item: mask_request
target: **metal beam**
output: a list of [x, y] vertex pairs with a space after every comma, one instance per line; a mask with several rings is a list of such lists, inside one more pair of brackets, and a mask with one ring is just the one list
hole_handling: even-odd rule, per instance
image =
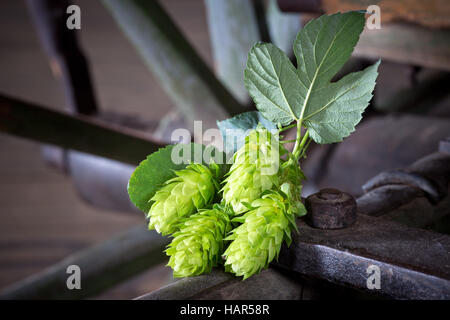
[[136, 165], [148, 155], [164, 145], [159, 142], [153, 140], [148, 134], [135, 130], [115, 125], [87, 116], [75, 116], [52, 110], [37, 105], [0, 95], [0, 132], [6, 133], [34, 140], [38, 142], [53, 144], [64, 148], [76, 150]]
[[322, 230], [309, 227], [304, 221], [298, 220], [298, 226], [301, 233], [293, 235], [293, 243], [289, 249], [283, 247], [277, 265], [286, 269], [358, 289], [369, 291], [366, 282], [368, 277], [367, 268], [371, 265], [379, 266], [381, 274], [381, 288], [375, 291], [391, 298], [402, 299], [450, 299], [450, 237], [445, 235], [404, 226], [394, 222], [383, 219], [358, 215], [358, 220], [354, 225], [348, 228], [339, 230]]
[[303, 285], [296, 280], [276, 270], [271, 269], [265, 270], [258, 274], [244, 281], [228, 273], [215, 269], [212, 273], [199, 276], [181, 279], [160, 289], [137, 298], [137, 300], [157, 300], [180, 299], [216, 299], [225, 300], [229, 299], [236, 300], [259, 300], [263, 299], [270, 300], [279, 300], [281, 299], [298, 300], [302, 298]]
[[[163, 251], [168, 243], [167, 239], [162, 237], [155, 232], [149, 232], [145, 226], [138, 226], [117, 235], [99, 244], [69, 256], [57, 264], [52, 266], [41, 272], [16, 283], [0, 292], [0, 299], [81, 299], [95, 295], [143, 271], [163, 262], [167, 259]], [[81, 290], [69, 290], [66, 283], [68, 276], [67, 267], [71, 265], [79, 266], [81, 271]]]

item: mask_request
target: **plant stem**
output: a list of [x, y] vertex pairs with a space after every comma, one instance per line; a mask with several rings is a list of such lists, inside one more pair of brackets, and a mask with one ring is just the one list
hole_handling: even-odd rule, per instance
[[312, 140], [312, 138], [309, 138], [308, 141], [302, 150], [299, 156], [299, 159], [305, 156], [306, 151], [308, 147]]
[[303, 149], [309, 137], [309, 131], [306, 131], [306, 132], [302, 139], [300, 145], [299, 143], [299, 147], [296, 154], [295, 152], [294, 155], [298, 160], [301, 153], [302, 154]]
[[279, 131], [279, 133], [294, 127], [295, 126], [296, 126], [295, 122], [294, 124], [292, 124], [283, 128], [279, 129], [278, 133]]
[[296, 142], [294, 146], [294, 148], [292, 154], [298, 159], [296, 156], [296, 154], [300, 152], [299, 149], [300, 149], [301, 139], [301, 121], [297, 121], [297, 129]]

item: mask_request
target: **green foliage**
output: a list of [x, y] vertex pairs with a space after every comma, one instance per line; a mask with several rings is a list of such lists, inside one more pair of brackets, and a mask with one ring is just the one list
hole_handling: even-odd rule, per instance
[[231, 224], [228, 215], [221, 210], [217, 205], [215, 208], [208, 210], [201, 210], [188, 218], [182, 219], [178, 229], [180, 230], [173, 235], [174, 238], [166, 251], [167, 255], [171, 257], [168, 264], [174, 271], [174, 277], [185, 277], [198, 275], [206, 272], [210, 272], [212, 267], [216, 266], [220, 259], [223, 249], [225, 236], [231, 229]]
[[271, 44], [257, 44], [250, 51], [245, 72], [245, 84], [259, 111], [270, 121], [284, 125], [296, 121], [308, 128], [311, 136], [316, 143], [330, 143], [340, 141], [351, 133], [361, 118], [362, 113], [370, 101], [375, 83], [379, 62], [361, 72], [349, 74], [337, 82], [331, 83], [331, 79], [349, 58], [364, 26], [364, 13], [358, 12], [350, 12], [342, 14], [325, 15], [308, 23], [299, 33], [294, 43], [294, 50], [297, 60], [297, 70], [282, 51]]
[[[249, 52], [245, 77], [245, 84], [259, 112], [248, 112], [217, 123], [222, 134], [226, 150], [234, 152], [232, 166], [210, 164], [209, 168], [190, 151], [182, 157], [191, 161], [190, 166], [174, 164], [171, 155], [180, 145], [166, 147], [151, 155], [138, 166], [130, 179], [128, 189], [132, 202], [147, 213], [150, 218], [149, 228], [153, 228], [165, 235], [173, 233], [174, 239], [165, 252], [170, 256], [168, 265], [172, 267], [175, 277], [193, 276], [208, 272], [219, 263], [222, 252], [225, 259], [225, 269], [245, 279], [267, 267], [279, 254], [283, 242], [291, 243], [291, 230], [297, 230], [295, 219], [307, 214], [301, 199], [302, 183], [305, 178], [299, 164], [312, 140], [318, 143], [331, 143], [340, 141], [354, 130], [371, 98], [377, 75], [378, 62], [362, 71], [349, 74], [336, 82], [330, 82], [350, 56], [364, 26], [364, 14], [360, 12], [349, 12], [320, 17], [310, 22], [299, 32], [294, 43], [294, 52], [297, 59], [297, 69], [284, 53], [272, 44], [256, 44]], [[298, 127], [295, 140], [281, 140], [279, 133], [294, 126]], [[296, 142], [291, 153], [283, 145], [290, 142]], [[187, 152], [199, 147], [204, 152], [206, 147], [190, 144]]]

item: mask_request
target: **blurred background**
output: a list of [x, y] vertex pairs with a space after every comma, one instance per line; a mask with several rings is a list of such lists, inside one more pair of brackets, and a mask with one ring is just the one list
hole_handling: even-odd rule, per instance
[[[312, 18], [324, 13], [365, 9], [373, 3], [381, 8], [381, 29], [365, 30], [353, 56], [336, 78], [365, 67], [381, 57], [380, 74], [374, 98], [356, 132], [340, 145], [312, 146], [304, 167], [309, 179], [304, 190], [305, 196], [323, 187], [334, 187], [351, 193], [356, 197], [363, 194], [362, 185], [383, 170], [406, 167], [418, 159], [438, 150], [439, 144], [450, 136], [450, 2], [445, 0], [426, 1], [326, 0], [239, 1], [235, 0], [88, 1], [28, 0], [1, 0], [0, 5], [0, 282], [0, 291], [7, 289], [7, 297], [129, 299], [157, 289], [171, 281], [171, 270], [165, 266], [165, 258], [148, 259], [165, 246], [160, 238], [150, 249], [144, 245], [155, 236], [145, 230], [144, 215], [130, 205], [126, 191], [126, 183], [135, 165], [157, 147], [169, 143], [172, 130], [182, 126], [191, 129], [192, 120], [204, 120], [204, 128], [215, 126], [215, 120], [254, 109], [243, 85], [242, 76], [248, 50], [257, 41], [273, 42], [292, 56], [292, 42], [299, 29]], [[60, 292], [67, 274], [62, 271], [69, 261], [80, 261], [94, 267], [82, 267], [89, 279], [98, 279], [85, 295], [73, 291], [64, 297]], [[69, 30], [66, 26], [67, 8], [72, 3], [81, 9], [81, 29]], [[11, 111], [8, 106], [17, 106], [17, 113]], [[50, 114], [44, 110], [59, 111]]]

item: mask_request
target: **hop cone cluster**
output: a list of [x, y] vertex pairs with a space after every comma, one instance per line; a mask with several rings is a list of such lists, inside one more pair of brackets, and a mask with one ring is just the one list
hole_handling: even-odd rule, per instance
[[243, 223], [233, 230], [231, 234], [225, 240], [233, 240], [225, 252], [224, 257], [226, 258], [225, 267], [227, 271], [232, 272], [239, 276], [243, 276], [244, 280], [254, 274], [259, 272], [269, 264], [276, 257], [277, 259], [284, 239], [289, 245], [291, 241], [291, 229], [297, 230], [291, 203], [284, 194], [274, 191], [269, 191], [259, 199], [252, 202], [252, 209], [242, 216], [232, 220]]
[[177, 230], [177, 225], [181, 218], [189, 216], [212, 202], [216, 191], [218, 187], [212, 173], [209, 168], [201, 164], [190, 164], [185, 169], [175, 172], [176, 177], [167, 181], [163, 187], [157, 191], [150, 201], [154, 201], [148, 213], [148, 218], [150, 216], [149, 229], [156, 229], [156, 231], [164, 235], [172, 233]]
[[209, 210], [202, 210], [186, 219], [183, 219], [179, 226], [179, 231], [174, 234], [174, 238], [166, 252], [170, 257], [168, 265], [174, 270], [174, 277], [183, 277], [199, 275], [205, 272], [210, 272], [212, 268], [217, 265], [223, 249], [223, 240], [226, 234], [230, 231], [231, 227], [230, 221], [227, 214], [216, 207]]
[[234, 154], [234, 161], [224, 182], [223, 193], [223, 199], [225, 203], [233, 208], [235, 214], [241, 214], [248, 210], [245, 206], [245, 202], [250, 203], [261, 196], [262, 192], [271, 189], [279, 183], [278, 172], [279, 153], [278, 146], [278, 142], [267, 129], [255, 129], [246, 138], [246, 143]]

